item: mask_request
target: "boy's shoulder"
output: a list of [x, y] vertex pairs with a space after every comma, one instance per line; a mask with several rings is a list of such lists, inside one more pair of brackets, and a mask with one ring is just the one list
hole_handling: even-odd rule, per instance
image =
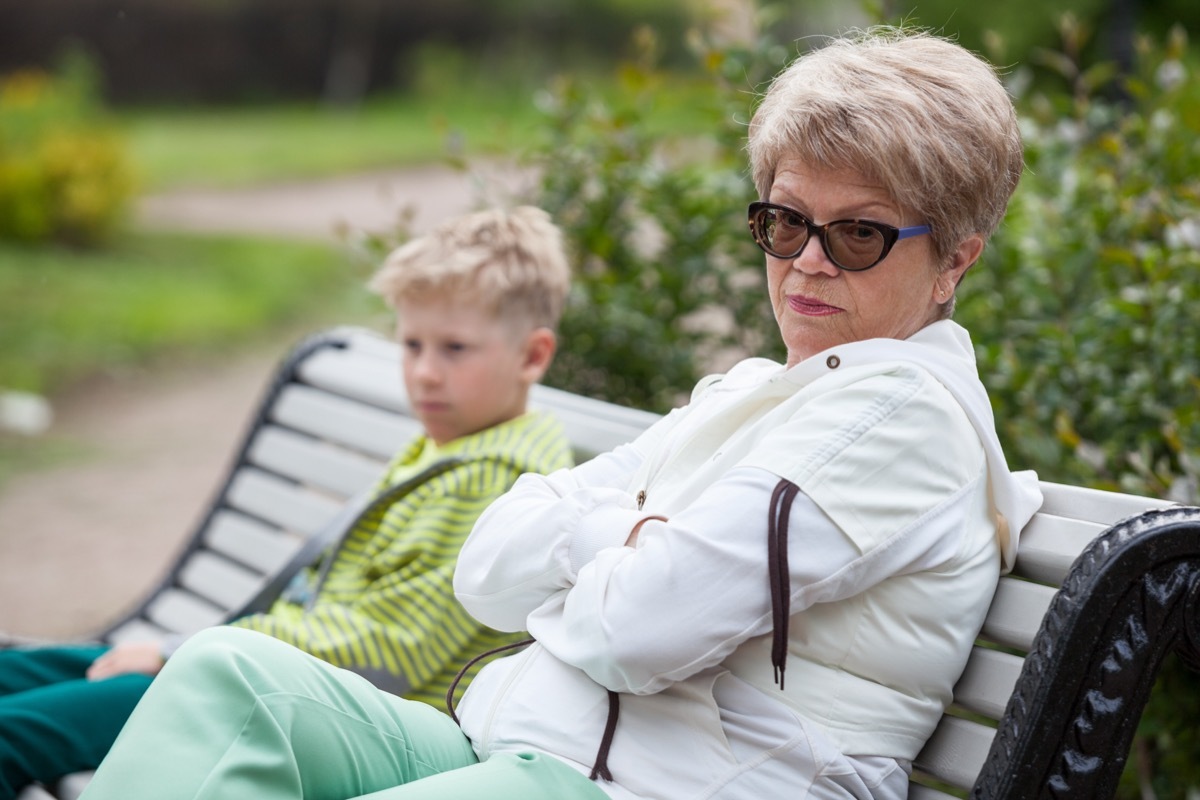
[[535, 472], [546, 473], [573, 465], [572, 446], [561, 422], [551, 413], [535, 410], [472, 434], [461, 437], [440, 447], [440, 454], [446, 458], [455, 458], [465, 463], [482, 462], [505, 465], [520, 472]]

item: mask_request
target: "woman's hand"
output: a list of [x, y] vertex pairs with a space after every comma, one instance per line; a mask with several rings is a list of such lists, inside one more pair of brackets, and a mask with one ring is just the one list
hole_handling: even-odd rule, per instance
[[161, 652], [161, 646], [156, 641], [118, 644], [95, 660], [87, 670], [86, 675], [89, 680], [98, 680], [125, 674], [138, 673], [154, 676], [161, 670], [165, 662]]

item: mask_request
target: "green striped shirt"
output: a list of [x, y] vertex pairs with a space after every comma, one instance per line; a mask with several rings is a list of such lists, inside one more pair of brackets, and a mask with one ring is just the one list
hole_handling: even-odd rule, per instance
[[[241, 619], [232, 624], [269, 634], [338, 666], [362, 673], [382, 688], [444, 708], [445, 692], [461, 666], [475, 655], [524, 636], [496, 632], [474, 620], [453, 597], [452, 578], [458, 552], [481, 512], [524, 472], [546, 473], [571, 465], [571, 450], [560, 424], [547, 414], [529, 414], [446, 444], [430, 460], [424, 435], [418, 437], [394, 458], [377, 487], [377, 502], [372, 504], [339, 545], [310, 608], [279, 600], [268, 613]], [[389, 488], [399, 486], [395, 497], [385, 498]]]

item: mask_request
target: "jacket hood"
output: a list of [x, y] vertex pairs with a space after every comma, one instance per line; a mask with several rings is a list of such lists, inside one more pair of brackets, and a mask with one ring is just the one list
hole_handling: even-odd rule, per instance
[[1031, 470], [1013, 472], [1009, 468], [997, 435], [990, 399], [979, 377], [971, 339], [966, 329], [951, 320], [943, 320], [927, 326], [906, 340], [876, 339], [829, 349], [828, 353], [837, 352], [843, 359], [852, 358], [858, 344], [870, 354], [870, 361], [893, 360], [915, 363], [927, 370], [952, 393], [967, 414], [985, 449], [993, 502], [1000, 517], [997, 528], [1002, 559], [1002, 573], [1009, 573], [1014, 566], [1020, 532], [1040, 507], [1043, 499], [1036, 473]]

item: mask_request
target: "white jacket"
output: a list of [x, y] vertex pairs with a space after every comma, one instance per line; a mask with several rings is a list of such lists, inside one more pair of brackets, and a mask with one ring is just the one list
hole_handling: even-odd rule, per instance
[[[607, 689], [620, 693], [620, 714], [608, 760], [615, 782], [598, 784], [614, 797], [745, 798], [822, 796], [828, 785], [857, 780], [850, 794], [870, 798], [881, 757], [893, 765], [913, 758], [947, 706], [1002, 569], [1010, 567], [1017, 533], [1041, 503], [1035, 477], [1009, 473], [996, 439], [988, 398], [977, 378], [969, 337], [960, 325], [944, 320], [903, 341], [873, 340], [834, 348], [789, 369], [759, 358], [743, 362], [723, 377], [701, 383], [690, 405], [667, 416], [632, 444], [570, 471], [525, 476], [480, 518], [459, 557], [454, 588], [464, 606], [482, 622], [502, 630], [527, 629], [539, 644], [484, 668], [460, 704], [462, 726], [481, 758], [500, 751], [545, 751], [586, 772], [593, 764], [608, 713]], [[770, 656], [772, 628], [766, 537], [770, 491], [781, 476], [802, 490], [789, 515], [790, 618], [785, 689], [775, 684]], [[669, 518], [643, 525], [636, 547], [623, 546], [635, 523], [652, 515]]]

